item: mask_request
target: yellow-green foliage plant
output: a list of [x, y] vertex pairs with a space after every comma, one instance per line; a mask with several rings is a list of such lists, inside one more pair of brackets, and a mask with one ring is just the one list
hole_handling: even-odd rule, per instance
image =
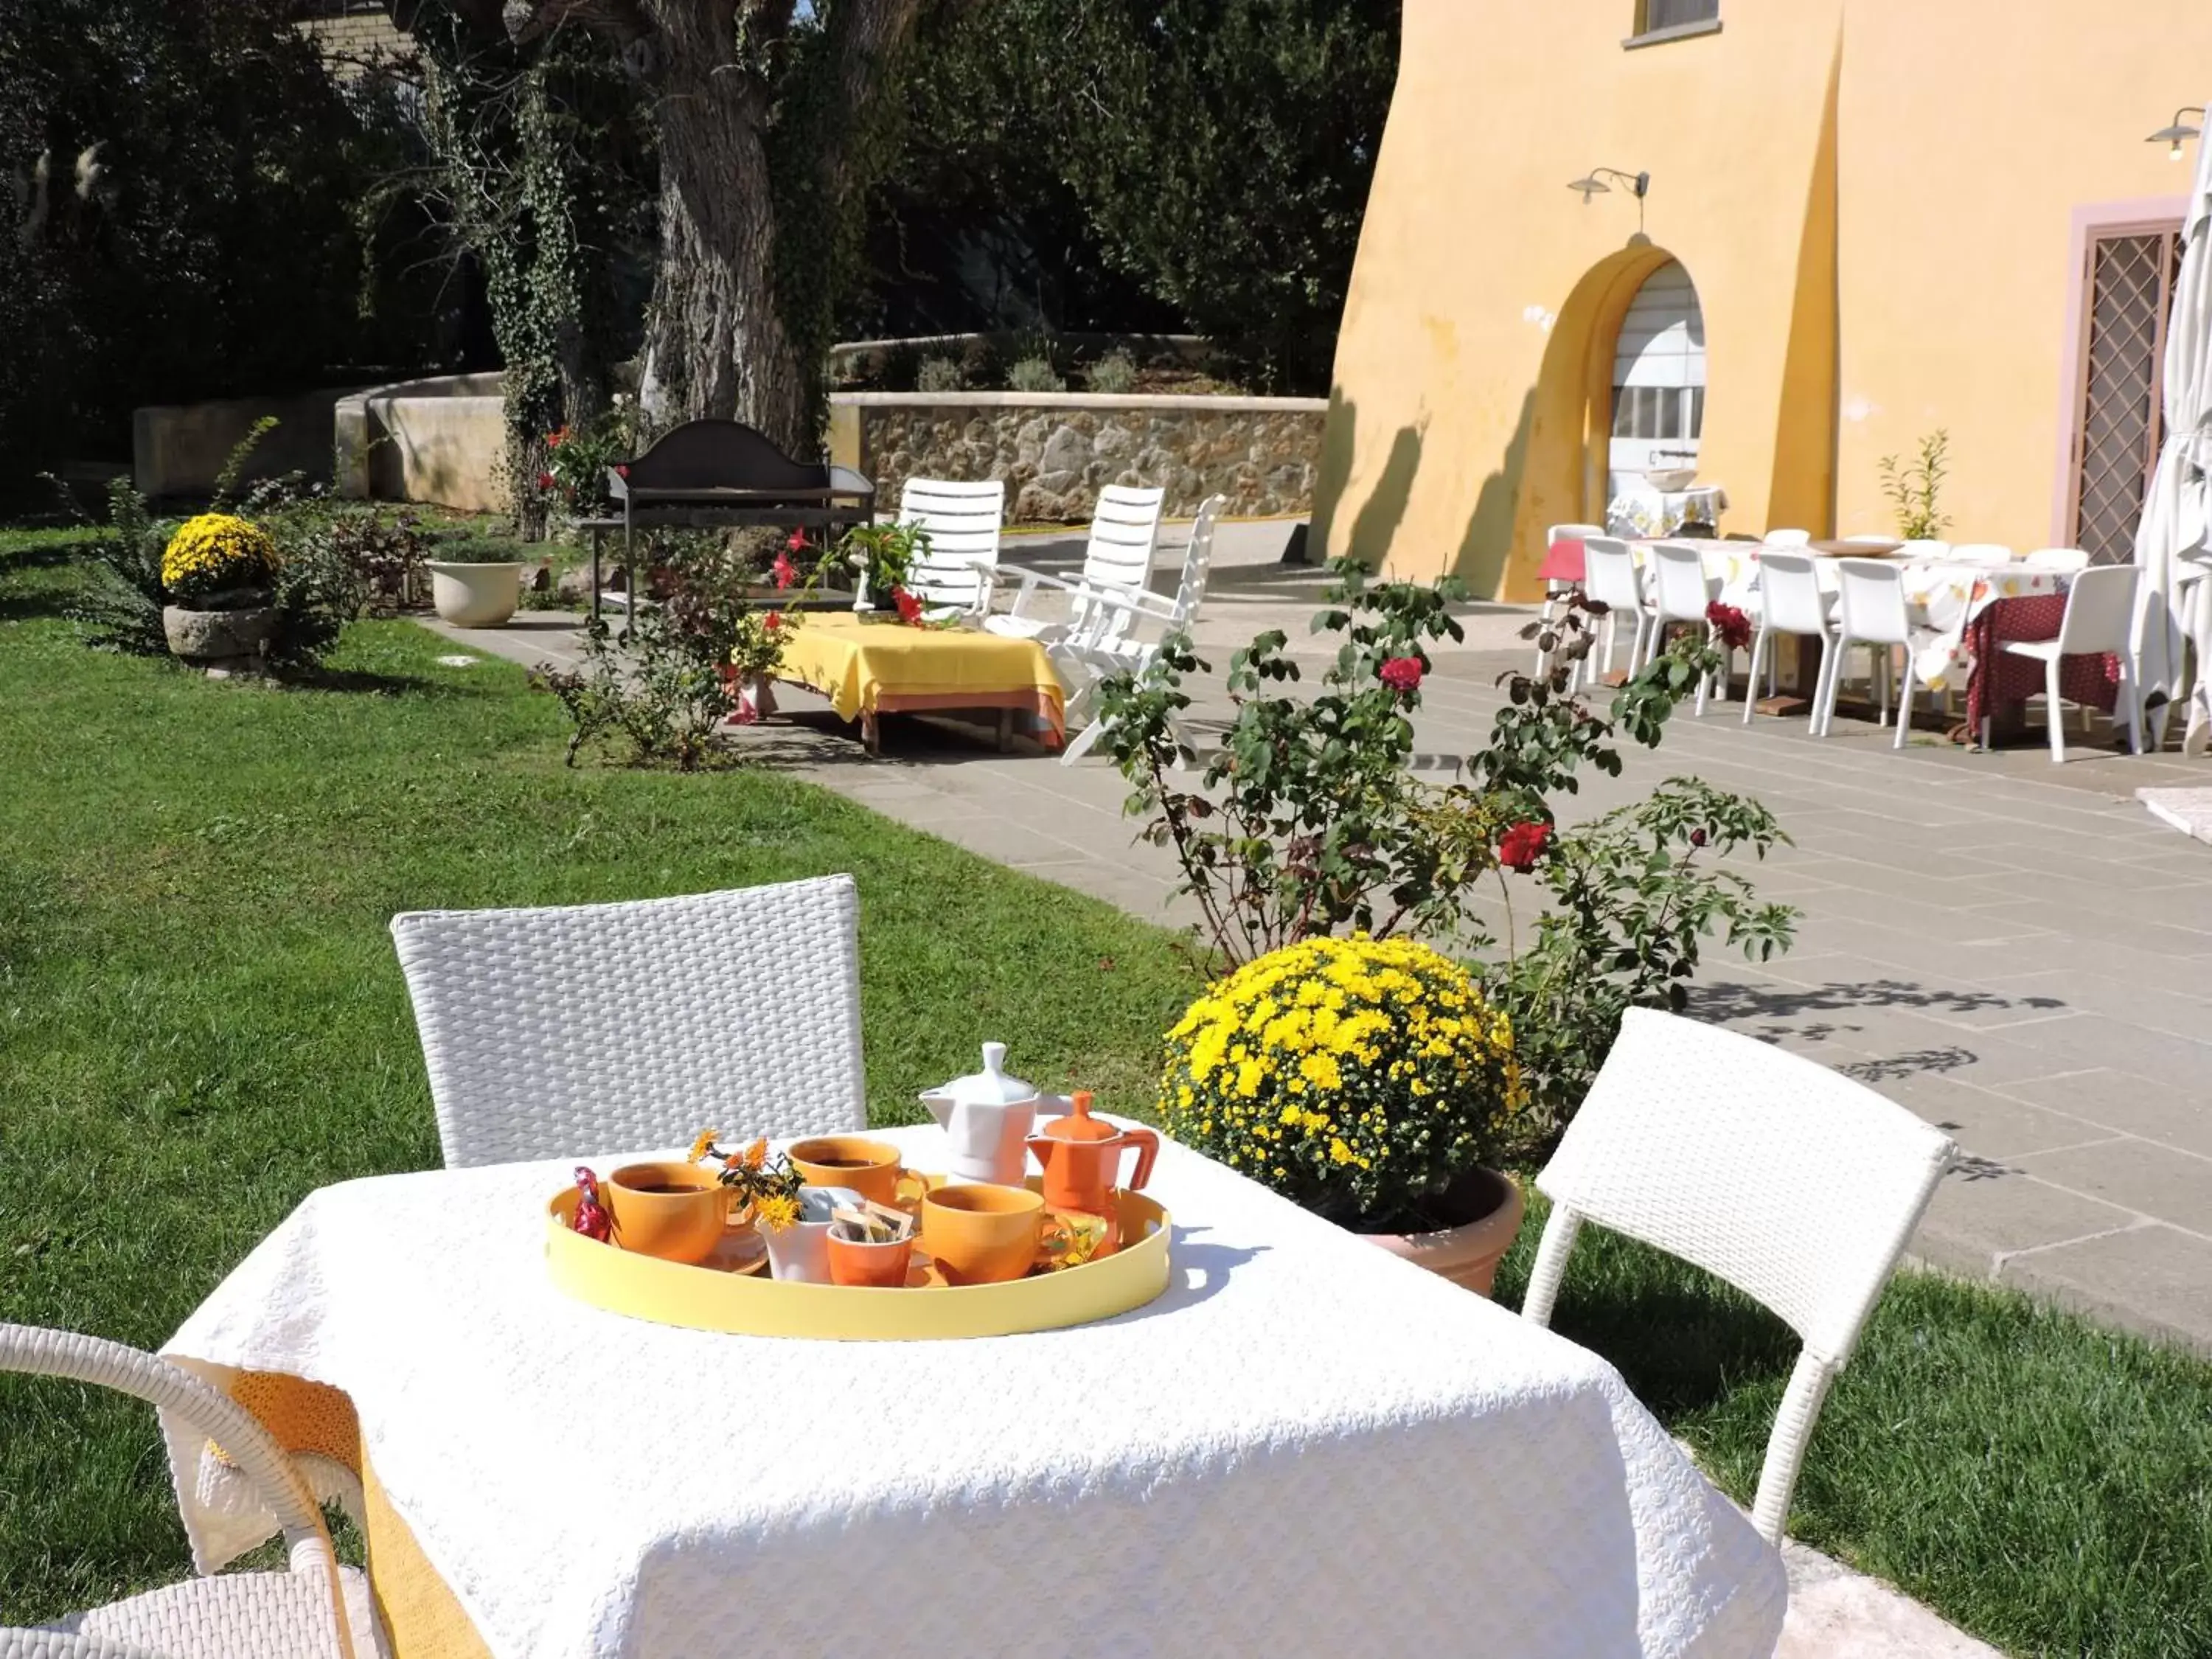
[[1525, 1101], [1507, 1017], [1487, 1004], [1465, 967], [1411, 939], [1315, 937], [1259, 957], [1211, 985], [1169, 1033], [1158, 1108], [1170, 1133], [1315, 1212], [1365, 1231], [1430, 1225], [1429, 1202], [1492, 1154]]

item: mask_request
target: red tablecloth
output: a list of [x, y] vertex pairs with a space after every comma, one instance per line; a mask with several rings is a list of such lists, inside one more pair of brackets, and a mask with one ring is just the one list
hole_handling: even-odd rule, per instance
[[[2016, 713], [2030, 696], [2044, 693], [2046, 672], [2043, 663], [2002, 651], [2004, 641], [2038, 641], [2056, 638], [2063, 623], [2067, 596], [2061, 592], [1998, 599], [1989, 604], [1967, 623], [1966, 641], [1973, 665], [1967, 688], [1968, 732], [1978, 735], [1985, 715], [1999, 720]], [[2109, 653], [2069, 655], [2061, 660], [2061, 690], [2065, 699], [2110, 712], [2115, 708], [2120, 670], [2118, 658]]]

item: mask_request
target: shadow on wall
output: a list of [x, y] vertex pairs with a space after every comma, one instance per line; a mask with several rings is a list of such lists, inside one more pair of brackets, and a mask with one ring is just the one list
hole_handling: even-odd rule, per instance
[[1516, 425], [1497, 467], [1484, 480], [1449, 568], [1480, 598], [1502, 598], [1508, 562], [1510, 555], [1526, 460], [1534, 419], [1536, 392], [1533, 386], [1525, 393]]

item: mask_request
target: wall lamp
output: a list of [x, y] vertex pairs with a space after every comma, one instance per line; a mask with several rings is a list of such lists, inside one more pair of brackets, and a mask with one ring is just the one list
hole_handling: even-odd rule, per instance
[[2200, 136], [2201, 128], [2186, 123], [2185, 118], [2192, 114], [2203, 118], [2208, 114], [2204, 106], [2182, 106], [2174, 112], [2172, 122], [2167, 126], [2147, 137], [2146, 142], [2169, 144], [2169, 158], [2179, 163], [2183, 158], [2183, 145], [2185, 141]]
[[1609, 193], [1611, 186], [1603, 180], [1608, 178], [1623, 181], [1639, 201], [1646, 196], [1650, 180], [1649, 172], [1629, 173], [1608, 167], [1595, 167], [1583, 177], [1570, 183], [1567, 187], [1581, 193], [1585, 207], [1595, 193]]

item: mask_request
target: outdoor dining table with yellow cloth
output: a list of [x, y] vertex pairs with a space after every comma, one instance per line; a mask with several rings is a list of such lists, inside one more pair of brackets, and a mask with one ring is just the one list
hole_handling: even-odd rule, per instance
[[827, 696], [840, 719], [860, 721], [872, 736], [877, 714], [981, 709], [1012, 715], [1049, 747], [1059, 748], [1063, 739], [1063, 690], [1045, 650], [1033, 640], [1008, 638], [967, 628], [921, 627], [835, 614], [807, 617], [785, 645], [776, 677], [806, 686]]

